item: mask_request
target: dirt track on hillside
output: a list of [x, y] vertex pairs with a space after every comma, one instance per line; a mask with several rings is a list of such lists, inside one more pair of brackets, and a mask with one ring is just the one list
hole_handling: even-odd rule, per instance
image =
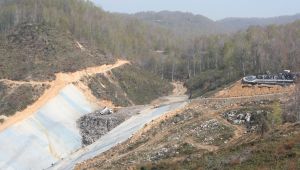
[[181, 95], [185, 95], [186, 91], [187, 93], [187, 88], [185, 87], [183, 82], [173, 82], [172, 84], [174, 87], [173, 91], [173, 95], [177, 95], [177, 96]]
[[26, 84], [33, 85], [37, 85], [50, 84], [50, 82], [48, 81], [16, 81], [5, 79], [1, 79], [0, 82], [2, 82], [9, 85], [13, 84], [16, 85], [28, 85]]
[[84, 76], [88, 76], [99, 73], [103, 73], [108, 71], [126, 64], [129, 64], [129, 61], [123, 60], [118, 60], [115, 64], [98, 66], [96, 67], [90, 67], [76, 72], [70, 73], [58, 73], [56, 74], [56, 78], [54, 81], [50, 82], [26, 82], [20, 81], [22, 82], [7, 80], [1, 80], [8, 83], [23, 84], [41, 84], [39, 83], [45, 84], [45, 83], [50, 85], [50, 88], [46, 90], [42, 96], [35, 102], [24, 110], [16, 113], [14, 116], [8, 118], [4, 123], [0, 125], [0, 131], [2, 131], [8, 127], [22, 120], [23, 120], [33, 114], [40, 108], [44, 105], [52, 98], [56, 96], [60, 91], [63, 88], [69, 84], [76, 82], [77, 82]]
[[238, 81], [231, 86], [220, 91], [215, 94], [214, 97], [220, 98], [237, 97], [249, 96], [264, 95], [278, 93], [290, 93], [294, 91], [295, 87], [295, 85], [284, 86], [274, 85], [250, 85], [242, 84], [241, 81]]

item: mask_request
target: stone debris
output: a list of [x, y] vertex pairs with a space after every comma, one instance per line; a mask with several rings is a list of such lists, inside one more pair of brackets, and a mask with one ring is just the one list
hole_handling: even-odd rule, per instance
[[258, 130], [262, 120], [266, 115], [270, 113], [269, 111], [260, 109], [258, 110], [246, 110], [240, 109], [242, 110], [232, 110], [221, 114], [221, 116], [223, 116], [229, 122], [236, 125], [245, 125], [247, 129], [247, 132], [254, 132]]
[[207, 121], [206, 121], [201, 124], [200, 127], [201, 128], [200, 131], [203, 130], [214, 129], [219, 128], [219, 123], [216, 119], [212, 119]]
[[125, 121], [125, 118], [118, 117], [113, 115], [103, 115], [99, 112], [95, 112], [94, 114], [90, 114], [82, 117], [78, 122], [82, 138], [82, 143], [83, 145], [87, 145], [91, 144], [97, 140], [111, 130], [124, 121]]
[[92, 113], [86, 115], [82, 117], [77, 121], [77, 125], [80, 130], [80, 133], [82, 137], [82, 145], [84, 146], [89, 145], [93, 143], [101, 137], [107, 133], [133, 115], [139, 113], [142, 107], [140, 106], [136, 106], [134, 107], [124, 108], [119, 110], [115, 113], [114, 114], [113, 110], [107, 107], [103, 108], [104, 109], [97, 110]]

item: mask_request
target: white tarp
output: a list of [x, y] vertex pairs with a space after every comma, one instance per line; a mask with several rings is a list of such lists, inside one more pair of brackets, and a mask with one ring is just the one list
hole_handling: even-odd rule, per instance
[[81, 137], [76, 126], [76, 120], [82, 116], [95, 110], [96, 108], [93, 104], [88, 102], [82, 93], [73, 85], [69, 85], [62, 89], [59, 94], [48, 102], [34, 114], [28, 118], [8, 128], [0, 133], [0, 169], [25, 170], [34, 169], [43, 169], [56, 162], [62, 159], [71, 153], [81, 148]]

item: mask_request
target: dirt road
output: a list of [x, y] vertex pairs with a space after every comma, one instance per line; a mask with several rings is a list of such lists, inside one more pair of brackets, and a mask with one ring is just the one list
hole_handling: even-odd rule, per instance
[[172, 84], [174, 87], [173, 91], [173, 95], [183, 95], [187, 92], [187, 88], [185, 87], [183, 82], [173, 82]]
[[26, 82], [20, 81], [22, 82], [6, 80], [1, 80], [8, 83], [23, 84], [25, 83], [30, 84], [30, 83], [35, 84], [45, 83], [50, 85], [50, 88], [46, 90], [42, 96], [35, 102], [24, 110], [16, 113], [14, 116], [8, 118], [4, 123], [0, 125], [0, 131], [2, 131], [8, 127], [22, 120], [23, 120], [36, 112], [40, 108], [44, 105], [52, 98], [56, 96], [60, 91], [63, 88], [69, 84], [76, 82], [77, 82], [84, 76], [91, 75], [99, 73], [104, 73], [108, 71], [126, 64], [129, 64], [129, 61], [123, 60], [119, 60], [115, 63], [110, 65], [104, 65], [96, 67], [90, 67], [76, 72], [70, 73], [58, 73], [56, 74], [56, 78], [54, 81], [50, 82]]
[[1, 79], [0, 82], [2, 82], [6, 84], [7, 84], [11, 85], [9, 84], [24, 85], [28, 84], [31, 85], [37, 85], [50, 84], [50, 82], [48, 81], [16, 81], [5, 79]]

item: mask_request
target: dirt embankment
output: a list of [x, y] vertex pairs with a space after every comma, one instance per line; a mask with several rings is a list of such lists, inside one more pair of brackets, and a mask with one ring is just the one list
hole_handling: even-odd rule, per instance
[[294, 91], [295, 87], [295, 85], [284, 86], [274, 85], [249, 85], [243, 84], [239, 81], [237, 82], [231, 86], [224, 89], [218, 92], [213, 96], [219, 98], [237, 97], [250, 96], [263, 95], [279, 93], [291, 93]]
[[173, 91], [173, 95], [179, 95], [177, 96], [181, 95], [185, 95], [186, 91], [187, 93], [187, 88], [185, 87], [183, 82], [173, 82], [172, 84], [174, 87]]
[[[58, 73], [56, 74], [56, 78], [54, 81], [48, 82], [40, 82], [50, 85], [50, 89], [49, 87], [40, 98], [35, 102], [22, 111], [18, 112], [13, 116], [8, 118], [4, 123], [0, 125], [0, 131], [1, 131], [14, 124], [19, 121], [23, 120], [33, 114], [41, 107], [46, 104], [49, 100], [57, 95], [60, 91], [63, 88], [69, 84], [78, 82], [83, 76], [87, 76], [92, 75], [99, 73], [103, 73], [115, 68], [116, 68], [129, 63], [129, 61], [122, 60], [118, 60], [115, 64], [98, 66], [99, 67], [94, 67], [86, 68], [86, 69], [71, 73]], [[22, 84], [24, 83], [29, 84], [32, 82], [14, 82], [17, 84]], [[3, 82], [14, 83], [13, 81], [5, 80]], [[89, 92], [85, 91], [84, 93], [89, 93], [88, 97], [89, 96], [91, 96]], [[39, 84], [39, 82], [33, 82], [33, 84]], [[82, 86], [79, 88], [82, 89]]]

